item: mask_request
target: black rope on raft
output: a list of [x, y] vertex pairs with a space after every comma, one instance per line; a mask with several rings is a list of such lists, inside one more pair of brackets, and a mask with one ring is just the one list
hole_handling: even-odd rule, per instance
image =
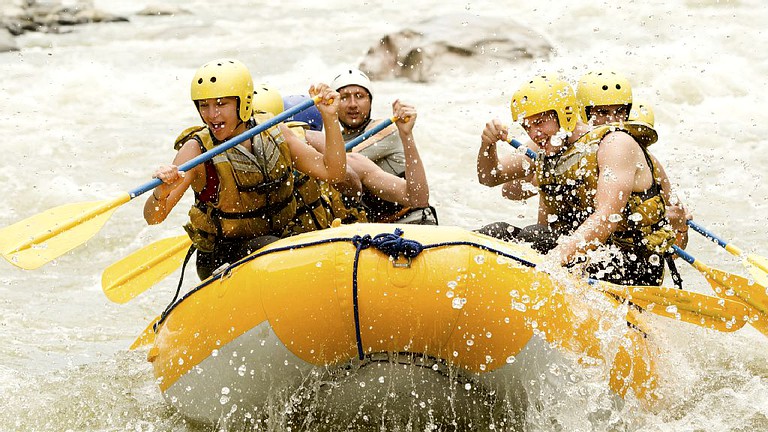
[[398, 259], [401, 255], [409, 259], [415, 258], [425, 249], [418, 241], [401, 238], [404, 233], [400, 228], [396, 228], [394, 233], [383, 233], [372, 237], [368, 234], [361, 236], [357, 235], [352, 238], [352, 243], [356, 248], [353, 266], [352, 294], [353, 304], [356, 341], [359, 360], [364, 360], [365, 358], [361, 337], [358, 295], [358, 270], [359, 256], [361, 251], [368, 248], [373, 247], [389, 256], [394, 260]]

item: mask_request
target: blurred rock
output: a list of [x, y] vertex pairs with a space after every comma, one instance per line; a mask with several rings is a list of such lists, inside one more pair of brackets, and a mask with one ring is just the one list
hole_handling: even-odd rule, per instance
[[467, 14], [454, 14], [430, 18], [397, 32], [383, 36], [377, 45], [371, 47], [358, 67], [369, 75], [373, 79], [388, 79], [403, 77], [415, 82], [427, 82], [435, 75], [452, 72], [460, 69], [465, 71], [483, 67], [498, 67], [499, 60], [512, 63], [517, 61], [548, 57], [553, 49], [548, 39], [521, 24], [507, 18], [482, 16]]
[[142, 10], [137, 13], [137, 15], [144, 16], [166, 16], [183, 15], [187, 15], [191, 14], [189, 11], [179, 7], [166, 5], [151, 5], [146, 7]]
[[5, 29], [0, 28], [0, 52], [18, 51], [19, 49], [15, 41], [11, 32]]
[[[5, 29], [12, 35], [17, 36], [28, 31], [37, 31], [51, 33], [61, 33], [71, 31], [71, 26], [92, 23], [115, 22], [129, 21], [127, 18], [102, 11], [95, 8], [92, 0], [12, 0], [12, 4], [3, 4], [0, 8], [0, 29]], [[7, 51], [5, 42], [4, 31], [0, 37], [0, 52]]]

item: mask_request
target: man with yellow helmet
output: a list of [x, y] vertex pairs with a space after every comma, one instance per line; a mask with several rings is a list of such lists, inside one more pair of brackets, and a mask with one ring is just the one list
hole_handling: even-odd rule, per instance
[[[611, 126], [591, 127], [579, 120], [579, 103], [571, 86], [560, 77], [542, 74], [527, 81], [512, 95], [511, 108], [512, 119], [517, 121], [540, 150], [537, 161], [533, 167], [539, 187], [539, 206], [538, 229], [551, 231], [557, 239], [557, 244], [539, 245], [564, 266], [588, 256], [588, 252], [604, 244], [612, 247], [601, 249], [608, 257], [586, 265], [585, 269], [593, 277], [623, 284], [644, 285], [659, 285], [663, 278], [663, 263], [661, 259], [674, 241], [674, 233], [665, 217], [666, 208], [661, 186], [653, 174], [654, 162], [632, 136]], [[496, 153], [495, 144], [498, 140], [506, 140], [507, 128], [491, 121], [484, 131], [480, 155]], [[493, 173], [497, 177], [513, 178], [526, 170], [512, 166], [519, 171]]]
[[290, 234], [296, 209], [292, 179], [293, 166], [321, 180], [336, 181], [344, 177], [346, 166], [343, 142], [337, 120], [339, 94], [324, 84], [312, 85], [309, 94], [320, 96], [321, 101], [317, 104], [324, 121], [328, 151], [322, 155], [302, 142], [281, 123], [185, 172], [179, 172], [178, 166], [269, 119], [272, 115], [255, 115], [253, 111], [254, 87], [250, 72], [244, 64], [234, 59], [219, 59], [205, 64], [197, 70], [191, 84], [191, 98], [205, 126], [188, 128], [175, 143], [178, 153], [171, 164], [158, 167], [153, 176], [163, 181], [145, 202], [144, 217], [149, 224], [162, 223], [190, 186], [195, 194], [195, 202], [189, 213], [190, 221], [185, 227], [197, 251], [197, 273], [203, 280], [223, 264], [232, 263], [272, 241]]
[[[372, 89], [371, 81], [365, 73], [355, 68], [346, 68], [335, 75], [330, 86], [339, 92], [341, 97], [339, 112], [339, 118], [345, 142], [349, 142], [380, 123], [383, 119], [375, 120], [371, 118]], [[350, 150], [355, 154], [359, 154], [371, 160], [385, 172], [402, 178], [406, 176], [406, 157], [403, 140], [410, 140], [413, 145], [412, 122], [406, 122], [402, 119]], [[376, 189], [367, 188], [362, 197], [362, 201], [368, 209], [368, 217], [373, 222], [392, 222], [437, 224], [436, 210], [421, 198], [412, 203], [382, 198], [381, 193], [371, 193]], [[408, 182], [419, 181], [414, 187], [424, 191], [419, 195], [428, 198], [429, 187], [425, 175], [416, 177], [412, 175]], [[371, 173], [379, 174], [362, 160], [356, 159], [358, 170], [365, 170]], [[416, 112], [412, 106], [396, 101], [392, 112], [405, 109]]]
[[[613, 124], [631, 134], [641, 146], [647, 147], [658, 141], [658, 135], [654, 127], [655, 120], [652, 108], [646, 103], [634, 99], [630, 83], [622, 74], [609, 70], [589, 71], [582, 76], [576, 89], [576, 95], [579, 102], [581, 120], [595, 126]], [[667, 217], [676, 232], [678, 246], [685, 248], [688, 241], [688, 228], [686, 221], [692, 217], [672, 191], [671, 183], [662, 165], [652, 154], [648, 152], [655, 169], [654, 175], [659, 180], [667, 206]], [[670, 268], [674, 269], [674, 264], [669, 260]]]

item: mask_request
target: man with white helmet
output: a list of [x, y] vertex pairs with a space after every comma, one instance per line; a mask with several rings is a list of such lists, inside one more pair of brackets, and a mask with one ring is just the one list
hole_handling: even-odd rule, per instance
[[[349, 68], [343, 70], [334, 77], [330, 86], [340, 93], [339, 116], [344, 141], [349, 142], [380, 123], [383, 119], [374, 120], [371, 116], [372, 92], [371, 82], [367, 75], [358, 69]], [[403, 139], [410, 140], [413, 144], [412, 123], [398, 121], [352, 149], [353, 153], [359, 153], [372, 161], [387, 173], [400, 177], [405, 177], [406, 166]], [[422, 208], [409, 208], [397, 202], [385, 200], [371, 193], [365, 192], [361, 201], [367, 206], [369, 219], [374, 222], [397, 222], [437, 224], [435, 209], [427, 204]], [[418, 187], [428, 190], [428, 185], [425, 177]]]

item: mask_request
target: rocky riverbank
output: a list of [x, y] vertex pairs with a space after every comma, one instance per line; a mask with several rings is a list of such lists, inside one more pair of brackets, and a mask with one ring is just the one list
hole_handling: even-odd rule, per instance
[[[0, 52], [15, 51], [19, 49], [15, 37], [28, 32], [65, 33], [73, 30], [73, 26], [92, 23], [120, 22], [129, 21], [128, 17], [117, 15], [97, 9], [91, 0], [10, 0], [9, 4], [0, 5]], [[187, 13], [186, 11], [160, 6], [148, 7], [137, 14], [142, 15], [170, 15], [178, 13]]]

